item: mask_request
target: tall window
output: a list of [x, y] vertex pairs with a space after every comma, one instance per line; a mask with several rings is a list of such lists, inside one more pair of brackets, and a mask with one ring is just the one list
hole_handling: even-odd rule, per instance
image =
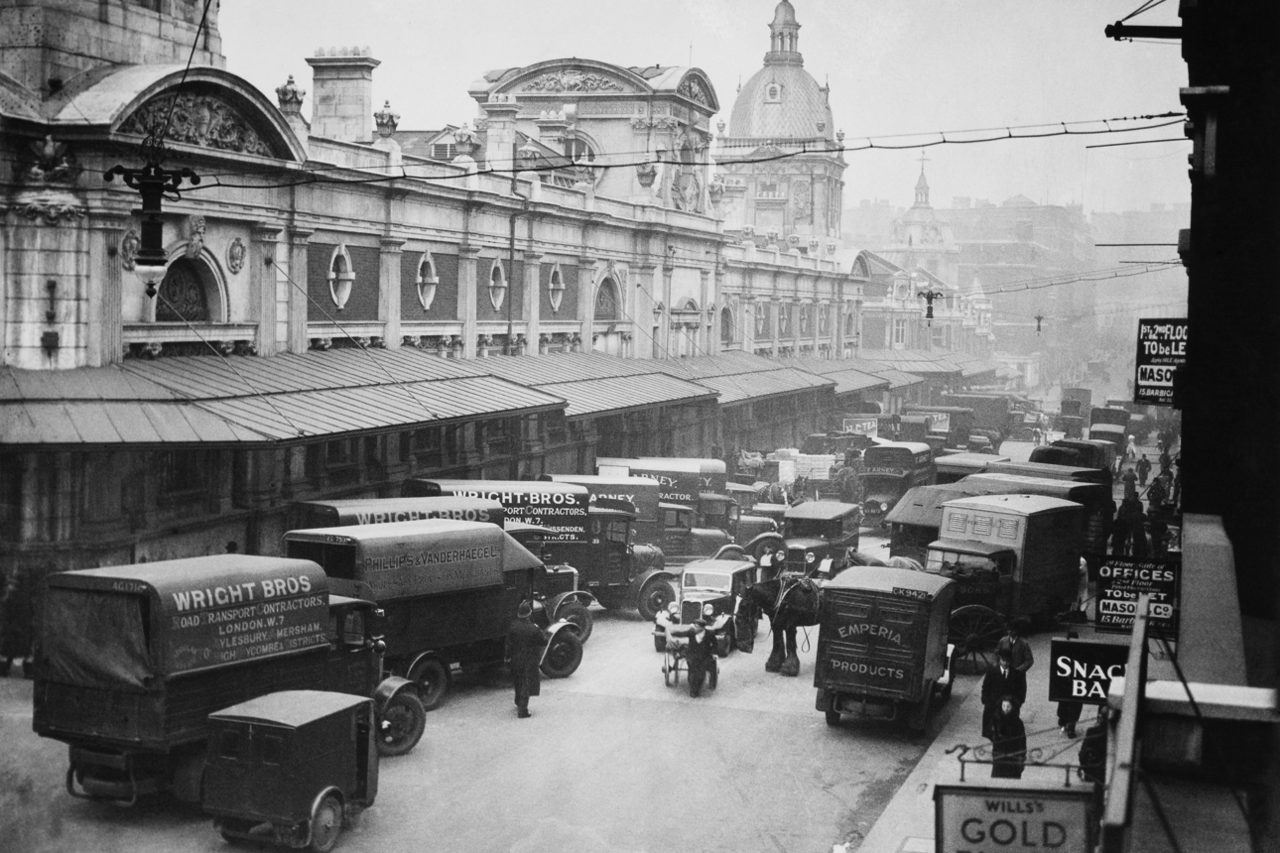
[[907, 321], [904, 319], [895, 319], [893, 322], [893, 333], [892, 342], [894, 346], [899, 347], [905, 346], [906, 338]]
[[552, 313], [559, 313], [563, 298], [565, 287], [559, 265], [557, 264], [553, 269], [550, 275], [548, 286], [548, 295]]
[[210, 318], [209, 302], [206, 293], [202, 265], [197, 261], [183, 257], [176, 260], [170, 265], [160, 285], [156, 305], [156, 321], [161, 322], [208, 322]]
[[726, 306], [721, 310], [720, 315], [721, 322], [720, 335], [722, 343], [727, 344], [732, 343], [736, 337], [734, 318], [733, 313], [730, 308]]
[[594, 315], [596, 320], [614, 321], [620, 319], [619, 298], [615, 281], [610, 277], [606, 277], [602, 281], [597, 290], [595, 302]]

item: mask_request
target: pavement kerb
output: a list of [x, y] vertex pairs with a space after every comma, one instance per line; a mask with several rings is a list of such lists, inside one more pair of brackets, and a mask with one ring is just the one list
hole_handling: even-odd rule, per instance
[[[981, 675], [961, 675], [954, 687], [950, 705], [940, 717], [942, 724], [928, 750], [902, 784], [861, 843], [847, 848], [862, 853], [933, 853], [935, 830], [934, 786], [938, 784], [961, 784], [961, 767], [956, 755], [946, 753], [958, 744], [976, 746], [984, 741], [981, 736], [982, 705], [980, 695]], [[1030, 637], [1035, 662], [1028, 674], [1028, 697], [1021, 714], [1028, 734], [1057, 728], [1056, 704], [1047, 700], [1051, 639], [1066, 637], [1066, 628], [1059, 628]], [[1063, 785], [1064, 770], [1046, 768], [1027, 768], [1022, 780], [1055, 788]], [[964, 784], [987, 785], [991, 774], [989, 765], [970, 765], [966, 770]], [[1081, 733], [1091, 722], [1094, 712], [1091, 706], [1086, 706], [1077, 730]], [[1068, 744], [1061, 760], [1076, 761], [1077, 749]], [[845, 853], [846, 847], [838, 845], [832, 853]]]

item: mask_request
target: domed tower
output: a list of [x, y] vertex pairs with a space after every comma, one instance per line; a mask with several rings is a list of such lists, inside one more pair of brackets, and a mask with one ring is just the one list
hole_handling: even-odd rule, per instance
[[798, 45], [800, 25], [790, 0], [780, 0], [770, 26], [770, 46], [763, 65], [738, 91], [727, 131], [720, 121], [716, 161], [725, 183], [724, 210], [727, 228], [753, 227], [758, 235], [776, 231], [784, 239], [798, 236], [799, 247], [808, 252], [839, 237], [845, 162], [839, 147], [844, 135], [835, 131], [828, 90], [807, 72]]
[[914, 204], [894, 222], [891, 244], [880, 251], [880, 255], [905, 269], [913, 270], [919, 267], [947, 282], [949, 286], [955, 286], [958, 278], [959, 251], [950, 222], [930, 205], [929, 188], [924, 169], [925, 158], [922, 154], [920, 174], [916, 183]]

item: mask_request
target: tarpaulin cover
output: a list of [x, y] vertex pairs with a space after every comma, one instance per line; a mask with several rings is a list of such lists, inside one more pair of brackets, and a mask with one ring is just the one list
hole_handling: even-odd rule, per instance
[[146, 640], [148, 632], [144, 610], [145, 599], [135, 595], [60, 588], [48, 589], [45, 604], [42, 643], [42, 677], [54, 682], [88, 688], [143, 692], [149, 687], [154, 672]]

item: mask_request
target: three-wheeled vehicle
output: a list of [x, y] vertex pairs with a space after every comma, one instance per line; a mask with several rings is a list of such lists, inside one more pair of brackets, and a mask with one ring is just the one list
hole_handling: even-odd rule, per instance
[[335, 848], [343, 826], [375, 801], [378, 784], [378, 753], [375, 747], [373, 709], [369, 699], [342, 693], [298, 690], [271, 693], [208, 715], [210, 732], [204, 782], [203, 809], [214, 817], [215, 827], [230, 843], [240, 839], [308, 849], [314, 853], [328, 853]]
[[[701, 617], [717, 639], [717, 653], [724, 658], [735, 648], [745, 652], [752, 652], [760, 615], [752, 605], [744, 600], [745, 591], [758, 581], [758, 568], [755, 562], [747, 559], [709, 559], [695, 561], [686, 565], [681, 572], [678, 603], [680, 624], [689, 625]], [[655, 631], [655, 649], [662, 651], [661, 636]]]
[[218, 555], [137, 565], [59, 573], [48, 576], [34, 690], [33, 728], [37, 734], [66, 742], [71, 748], [66, 784], [71, 795], [136, 802], [138, 796], [170, 790], [182, 801], [199, 802], [209, 713], [227, 705], [283, 689], [333, 690], [373, 697], [377, 746], [384, 754], [399, 755], [411, 750], [423, 733], [426, 715], [412, 683], [400, 677], [384, 677], [381, 613], [372, 602], [328, 594], [328, 580], [318, 564], [307, 560], [240, 555]]
[[833, 501], [822, 500], [803, 502], [790, 507], [785, 512], [782, 535], [765, 534], [741, 547], [756, 560], [770, 578], [782, 569], [808, 576], [823, 578], [834, 577], [848, 565], [847, 553], [858, 550], [862, 513], [860, 505]]
[[916, 571], [889, 567], [858, 567], [839, 576], [823, 586], [817, 654], [815, 665], [816, 709], [824, 712], [828, 725], [839, 725], [842, 713], [860, 713], [898, 718], [906, 712], [911, 729], [923, 730], [935, 698], [944, 702], [951, 694], [951, 649], [947, 637], [955, 585], [949, 579]]
[[880, 526], [887, 514], [908, 489], [917, 486], [934, 484], [936, 476], [932, 450], [928, 444], [915, 442], [892, 442], [869, 447], [864, 453], [862, 475], [864, 522], [870, 526]]
[[[543, 563], [503, 530], [487, 523], [433, 519], [419, 521], [286, 532], [287, 554], [320, 562], [328, 575], [331, 588], [374, 600], [386, 611], [385, 633], [388, 664], [417, 684], [426, 710], [438, 707], [451, 686], [452, 672], [503, 663], [507, 633], [521, 601], [530, 599], [537, 586], [536, 574], [545, 571]], [[554, 679], [574, 673], [583, 655], [576, 625], [562, 620], [547, 627], [552, 636], [541, 661], [542, 673]]]

